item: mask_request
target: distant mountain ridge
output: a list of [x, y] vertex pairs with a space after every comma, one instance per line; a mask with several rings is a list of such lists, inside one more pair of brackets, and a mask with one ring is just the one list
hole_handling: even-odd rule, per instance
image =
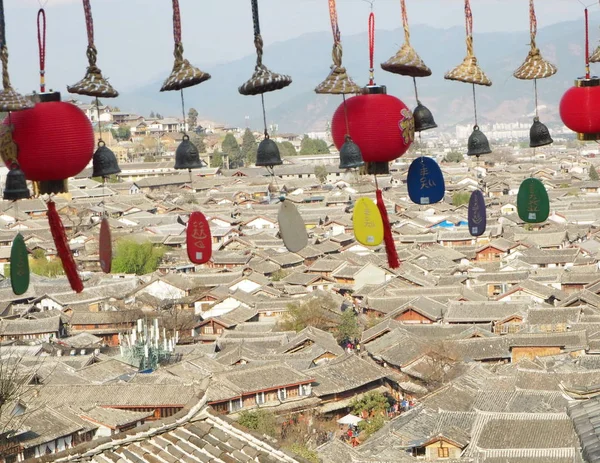
[[[324, 130], [342, 97], [318, 95], [313, 90], [327, 75], [331, 62], [332, 39], [328, 32], [305, 34], [297, 38], [268, 45], [265, 50], [264, 63], [273, 71], [292, 75], [293, 84], [282, 91], [265, 94], [269, 124], [277, 123], [280, 131], [299, 133]], [[533, 112], [533, 82], [516, 80], [512, 74], [524, 60], [529, 50], [529, 32], [475, 34], [475, 52], [481, 67], [493, 82], [492, 87], [477, 87], [479, 122], [513, 122]], [[472, 92], [470, 85], [444, 80], [444, 74], [460, 63], [466, 54], [464, 29], [459, 27], [444, 30], [416, 24], [411, 29], [411, 43], [433, 72], [431, 77], [418, 79], [419, 97], [434, 113], [437, 122], [441, 127], [473, 122]], [[202, 85], [185, 90], [186, 108], [197, 108], [201, 119], [216, 120], [230, 125], [245, 126], [248, 115], [252, 129], [261, 129], [262, 119], [259, 97], [246, 97], [239, 94], [237, 88], [254, 72], [255, 56], [248, 57], [203, 70], [210, 72], [213, 78]], [[558, 66], [558, 73], [551, 78], [538, 81], [539, 103], [547, 106], [540, 115], [545, 123], [559, 122], [557, 107], [562, 95], [584, 71], [584, 35], [582, 21], [568, 21], [543, 28], [538, 31], [537, 43], [544, 57]], [[403, 41], [402, 29], [376, 32], [376, 83], [388, 86], [388, 93], [395, 95], [412, 107], [416, 104], [411, 78], [389, 74], [378, 66], [395, 53]], [[162, 80], [121, 95], [118, 105], [141, 114], [149, 114], [152, 110], [175, 115], [180, 113], [180, 100], [171, 92], [159, 93]], [[364, 85], [368, 77], [368, 62], [367, 33], [343, 37], [344, 63], [355, 82]], [[201, 67], [201, 57], [190, 56], [189, 60]], [[593, 65], [592, 70], [600, 74], [600, 65]]]

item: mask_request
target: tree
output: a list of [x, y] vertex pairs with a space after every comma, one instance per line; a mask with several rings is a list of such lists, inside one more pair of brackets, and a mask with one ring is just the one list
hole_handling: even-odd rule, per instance
[[45, 256], [45, 252], [41, 249], [37, 249], [32, 253], [32, 257], [30, 261], [30, 269], [32, 273], [43, 276], [53, 278], [59, 276], [64, 275], [64, 270], [60, 259], [56, 259], [50, 260]]
[[315, 149], [313, 140], [305, 134], [301, 141], [300, 155], [308, 155], [315, 154]]
[[144, 162], [156, 162], [156, 157], [154, 155], [150, 154], [149, 154], [144, 157]]
[[350, 340], [352, 341], [356, 339], [360, 338], [362, 331], [358, 322], [358, 318], [352, 308], [348, 308], [342, 312], [341, 321], [337, 329], [336, 339], [340, 342]]
[[125, 126], [120, 126], [116, 132], [116, 137], [121, 140], [129, 140], [131, 137], [131, 131], [129, 127]]
[[315, 153], [313, 154], [329, 154], [330, 152], [329, 148], [327, 144], [324, 140], [319, 139], [315, 139], [314, 141], [313, 139], [313, 144]]
[[194, 108], [190, 108], [188, 112], [188, 127], [190, 131], [192, 131], [197, 127], [198, 123], [198, 111]]
[[328, 172], [326, 167], [322, 165], [316, 165], [314, 169], [314, 173], [320, 183], [325, 183], [327, 179], [328, 175]]
[[452, 204], [457, 207], [469, 203], [471, 195], [467, 192], [456, 192], [452, 197]]
[[385, 424], [386, 420], [383, 414], [378, 414], [368, 419], [359, 422], [358, 427], [362, 434], [364, 432], [364, 438], [368, 438], [373, 434], [381, 429]]
[[156, 113], [155, 117], [157, 117], [155, 118], [159, 120], [163, 119], [163, 117], [160, 113]]
[[277, 143], [277, 144], [280, 151], [280, 155], [283, 157], [296, 156], [298, 153], [292, 143], [288, 141], [283, 141], [285, 142]]
[[288, 274], [289, 273], [282, 269], [278, 269], [270, 275], [271, 281], [272, 281], [276, 282], [281, 280], [287, 276]]
[[235, 168], [243, 166], [243, 157], [242, 152], [238, 143], [232, 132], [228, 132], [225, 138], [222, 143], [222, 152], [228, 156], [229, 160], [229, 168]]
[[154, 111], [151, 111], [149, 117], [151, 119], [157, 118], [156, 117], [156, 113], [155, 115]]
[[246, 129], [243, 136], [242, 140], [241, 153], [245, 163], [245, 165], [250, 165], [255, 164], [256, 161], [258, 145], [254, 136], [250, 130]]
[[195, 145], [198, 150], [199, 153], [206, 153], [206, 146], [204, 140], [205, 137], [203, 135], [199, 135], [195, 133], [192, 133], [188, 136], [190, 136], [190, 141]]
[[278, 437], [279, 432], [279, 428], [275, 414], [273, 412], [266, 410], [261, 409], [253, 411], [247, 411], [245, 410], [241, 412], [237, 423], [249, 429], [256, 431], [261, 434], [273, 437]]
[[113, 273], [125, 273], [130, 274], [143, 275], [154, 272], [157, 268], [165, 252], [164, 248], [158, 246], [154, 246], [151, 242], [139, 243], [132, 240], [122, 239], [117, 242], [115, 256], [113, 259], [112, 268]]
[[224, 158], [223, 153], [216, 151], [210, 156], [210, 167], [214, 168], [219, 167], [224, 168], [226, 167], [222, 164], [224, 163]]
[[595, 166], [591, 165], [589, 171], [589, 176], [590, 180], [594, 181], [598, 181], [600, 178], [595, 168]]
[[368, 417], [372, 417], [386, 411], [390, 405], [388, 398], [380, 392], [372, 391], [365, 394], [360, 398], [353, 400], [350, 405], [353, 414], [357, 416], [362, 416], [364, 411]]
[[455, 151], [451, 151], [445, 156], [444, 161], [447, 162], [453, 162], [458, 163], [463, 161], [464, 157], [462, 153]]
[[280, 328], [285, 331], [294, 331], [298, 332], [307, 327], [310, 326], [325, 330], [335, 327], [339, 324], [339, 319], [334, 312], [337, 307], [336, 301], [329, 295], [323, 297], [314, 297], [303, 303], [293, 303], [287, 305], [287, 310], [280, 324]]

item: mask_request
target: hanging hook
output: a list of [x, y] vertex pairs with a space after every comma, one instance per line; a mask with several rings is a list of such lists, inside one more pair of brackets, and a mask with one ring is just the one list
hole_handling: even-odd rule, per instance
[[370, 9], [372, 13], [374, 9], [374, 6], [375, 0], [362, 0], [365, 2], [369, 4], [370, 4]]

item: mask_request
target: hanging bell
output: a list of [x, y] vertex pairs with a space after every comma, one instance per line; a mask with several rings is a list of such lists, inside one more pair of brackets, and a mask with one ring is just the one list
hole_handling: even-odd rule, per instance
[[415, 124], [415, 132], [419, 132], [431, 129], [438, 127], [430, 110], [419, 102], [413, 113]]
[[21, 199], [29, 199], [31, 195], [27, 185], [25, 175], [18, 165], [14, 162], [11, 166], [6, 178], [5, 187], [3, 193], [3, 199], [13, 201]]
[[197, 148], [190, 140], [188, 135], [184, 135], [183, 139], [176, 151], [175, 158], [176, 159], [174, 168], [179, 170], [186, 169], [190, 170], [195, 169], [202, 168], [203, 166], [199, 156], [199, 152]]
[[487, 137], [480, 131], [479, 126], [476, 125], [468, 141], [468, 149], [467, 156], [475, 156], [479, 157], [480, 155], [492, 153]]
[[283, 164], [280, 156], [280, 152], [277, 144], [266, 135], [266, 138], [259, 144], [257, 152], [257, 159], [255, 165], [258, 167], [271, 167]]
[[105, 178], [121, 172], [121, 170], [119, 166], [115, 155], [113, 151], [106, 147], [105, 143], [101, 139], [98, 144], [98, 147], [93, 156], [93, 168], [92, 177], [101, 177]]
[[549, 130], [546, 125], [540, 122], [538, 117], [535, 117], [533, 124], [530, 130], [530, 147], [535, 148], [544, 146], [549, 145], [553, 143], [553, 139], [551, 138]]
[[339, 169], [351, 169], [358, 168], [364, 165], [364, 162], [362, 158], [362, 154], [357, 144], [352, 141], [351, 137], [347, 135], [345, 141], [340, 150], [340, 162]]

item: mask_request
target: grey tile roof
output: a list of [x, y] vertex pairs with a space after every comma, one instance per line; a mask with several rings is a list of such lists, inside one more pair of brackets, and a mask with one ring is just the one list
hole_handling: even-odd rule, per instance
[[309, 373], [315, 378], [316, 383], [313, 388], [313, 391], [316, 396], [320, 397], [332, 394], [337, 394], [355, 389], [367, 384], [378, 381], [386, 377], [387, 373], [384, 369], [354, 354], [345, 354], [344, 356], [324, 364], [315, 368], [310, 369]]

